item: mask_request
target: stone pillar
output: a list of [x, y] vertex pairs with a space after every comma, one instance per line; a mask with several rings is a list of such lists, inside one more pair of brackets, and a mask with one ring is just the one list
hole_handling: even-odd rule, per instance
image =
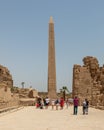
[[52, 98], [56, 98], [57, 97], [56, 94], [56, 71], [55, 56], [55, 45], [54, 30], [54, 24], [53, 19], [54, 18], [50, 17], [49, 26], [49, 36], [48, 51], [48, 97], [52, 99]]

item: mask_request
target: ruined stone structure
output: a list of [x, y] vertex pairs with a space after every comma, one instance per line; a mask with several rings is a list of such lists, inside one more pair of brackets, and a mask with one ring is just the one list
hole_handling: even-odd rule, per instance
[[36, 98], [38, 95], [38, 91], [32, 88], [33, 87], [27, 88], [23, 88], [13, 87], [13, 91], [12, 89], [13, 93], [14, 94], [12, 95], [17, 94], [19, 98], [19, 104], [20, 106], [24, 106], [33, 105], [35, 102]]
[[1, 65], [0, 66], [0, 108], [6, 108], [12, 106], [18, 105], [19, 104], [19, 100], [18, 96], [13, 95], [13, 92], [12, 94], [11, 89], [13, 86], [13, 82], [12, 77], [8, 69], [5, 67]]
[[50, 17], [49, 26], [49, 37], [48, 52], [48, 94], [49, 98], [56, 98], [57, 97], [56, 94], [56, 71], [55, 56], [55, 45], [54, 30], [54, 24], [53, 19], [54, 18]]
[[19, 87], [19, 93], [18, 91], [19, 97], [20, 105], [25, 106], [34, 105], [37, 95], [38, 97], [38, 93], [35, 89], [29, 88], [24, 88], [20, 89]]
[[12, 76], [7, 68], [1, 65], [0, 66], [0, 112], [2, 108], [3, 109], [7, 108], [7, 109], [11, 107], [12, 108], [14, 108], [14, 106], [27, 105], [32, 105], [34, 103], [36, 95], [37, 96], [38, 96], [38, 92], [35, 89], [31, 88], [23, 88], [13, 87], [13, 83]]
[[73, 70], [73, 97], [77, 95], [79, 97], [80, 101], [80, 106], [82, 102], [86, 97], [89, 100], [91, 105], [96, 107], [97, 108], [104, 109], [104, 66], [100, 67], [99, 66], [97, 58], [90, 56], [86, 56], [88, 57], [84, 57], [83, 60], [84, 65], [82, 66], [78, 65], [74, 65]]
[[34, 97], [38, 96], [38, 91], [32, 88], [18, 88], [18, 93], [20, 98], [36, 98]]
[[13, 86], [13, 82], [12, 77], [9, 71], [5, 66], [4, 68], [1, 64], [0, 67], [0, 99], [3, 100], [1, 99], [5, 100], [9, 100], [11, 97], [11, 89]]

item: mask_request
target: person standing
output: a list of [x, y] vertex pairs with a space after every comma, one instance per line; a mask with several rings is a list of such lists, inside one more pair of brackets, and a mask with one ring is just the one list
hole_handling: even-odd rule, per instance
[[82, 107], [83, 111], [83, 115], [85, 115], [86, 111], [86, 100], [84, 100], [82, 105], [83, 109]]
[[64, 105], [64, 101], [63, 97], [61, 97], [60, 102], [60, 109], [62, 110]]
[[45, 100], [46, 104], [46, 108], [47, 110], [50, 102], [50, 100], [47, 96]]
[[74, 105], [74, 115], [77, 115], [78, 111], [79, 100], [76, 95], [73, 101]]
[[67, 98], [65, 102], [66, 104], [66, 105], [67, 110], [69, 106], [69, 99]]
[[88, 114], [89, 102], [87, 99], [86, 100], [85, 98], [86, 105], [85, 114], [89, 115]]
[[58, 97], [55, 101], [56, 110], [58, 110], [59, 102]]
[[51, 101], [52, 110], [54, 110], [55, 102], [55, 100], [53, 98]]

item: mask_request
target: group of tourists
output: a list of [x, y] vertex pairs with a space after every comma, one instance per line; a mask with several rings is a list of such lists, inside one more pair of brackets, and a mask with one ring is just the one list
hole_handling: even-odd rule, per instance
[[56, 99], [49, 99], [48, 97], [41, 99], [43, 98], [38, 97], [36, 101], [36, 108], [44, 109], [42, 108], [48, 109], [49, 106], [52, 106], [52, 110], [53, 110], [55, 106], [56, 110], [58, 110], [60, 106], [60, 110], [61, 109], [63, 109], [65, 101], [64, 100], [62, 96], [59, 100], [58, 98]]
[[[53, 111], [55, 108], [56, 110], [60, 109], [61, 111], [66, 104], [66, 106], [67, 110], [69, 106], [72, 105], [73, 105], [74, 110], [73, 108], [73, 114], [76, 115], [77, 115], [78, 112], [79, 100], [77, 96], [76, 95], [74, 99], [70, 98], [69, 100], [68, 97], [65, 101], [63, 97], [55, 99], [50, 99], [47, 97], [42, 99], [41, 97], [37, 97], [36, 104], [36, 108], [45, 109], [43, 108], [48, 109], [49, 106], [51, 106]], [[88, 114], [89, 101], [86, 99], [85, 99], [82, 104], [83, 115]]]
[[[82, 104], [83, 115], [87, 114], [85, 115], [87, 115], [88, 113], [89, 101], [87, 99], [85, 99]], [[73, 101], [74, 105], [74, 113], [72, 114], [77, 115], [78, 112], [79, 100], [77, 96], [76, 95]]]

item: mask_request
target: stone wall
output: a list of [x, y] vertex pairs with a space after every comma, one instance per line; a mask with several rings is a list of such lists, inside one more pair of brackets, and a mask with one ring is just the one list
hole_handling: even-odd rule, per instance
[[13, 86], [13, 82], [12, 77], [9, 71], [5, 66], [4, 68], [1, 64], [0, 67], [0, 99], [4, 99], [2, 100], [7, 101], [11, 99], [11, 93], [12, 95], [11, 90], [11, 89]]
[[0, 108], [2, 108], [18, 105], [19, 104], [19, 100], [18, 96], [13, 95], [13, 93], [11, 91], [12, 86], [13, 88], [13, 83], [12, 76], [7, 68], [1, 65], [0, 66]]
[[83, 100], [86, 98], [89, 100], [91, 105], [97, 107], [95, 108], [99, 108], [104, 109], [104, 66], [100, 67], [99, 66], [97, 58], [90, 56], [88, 56], [83, 58], [83, 64], [84, 62], [83, 66], [78, 65], [74, 65], [73, 70], [73, 97], [77, 95], [79, 97], [80, 101], [80, 105], [81, 105]]

